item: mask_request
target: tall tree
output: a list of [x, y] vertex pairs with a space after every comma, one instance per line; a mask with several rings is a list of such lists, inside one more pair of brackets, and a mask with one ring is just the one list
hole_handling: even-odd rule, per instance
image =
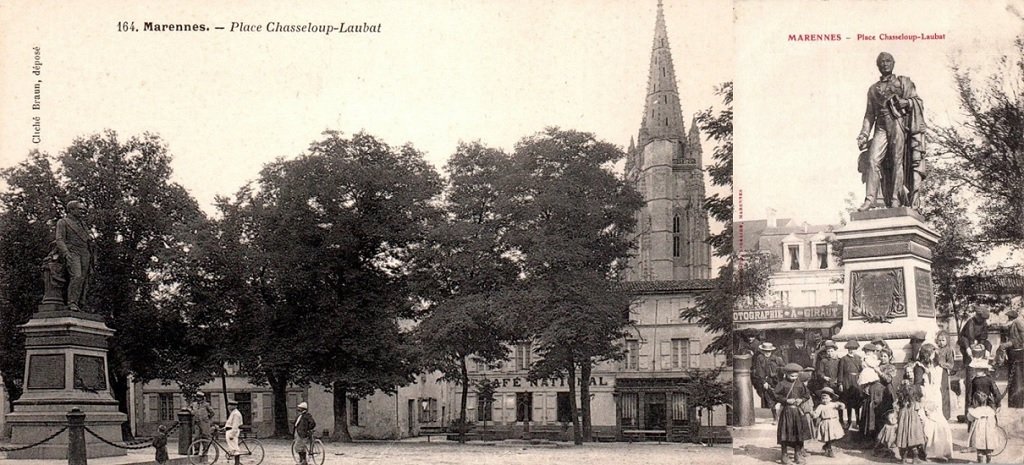
[[538, 353], [543, 359], [532, 367], [530, 375], [536, 377], [557, 374], [568, 376], [575, 442], [580, 443], [590, 432], [581, 427], [576, 402], [576, 376], [587, 378], [579, 384], [584, 426], [589, 425], [589, 372], [596, 363], [619, 356], [629, 299], [616, 285], [632, 246], [629, 234], [635, 224], [635, 211], [643, 205], [641, 195], [611, 171], [611, 164], [625, 156], [621, 150], [586, 133], [550, 128], [517, 143], [513, 157], [514, 172], [508, 195], [508, 210], [514, 225], [509, 234], [522, 270], [521, 297], [515, 300], [521, 316], [518, 320], [528, 323]]
[[716, 115], [711, 107], [695, 115], [695, 120], [707, 138], [717, 143], [712, 155], [713, 163], [706, 168], [713, 186], [728, 189], [728, 194], [713, 193], [704, 199], [704, 206], [711, 218], [724, 225], [723, 231], [710, 235], [707, 241], [714, 248], [716, 256], [727, 257], [733, 252], [733, 197], [732, 193], [733, 183], [732, 177], [733, 169], [733, 125], [732, 121], [733, 83], [727, 82], [717, 86], [715, 94], [721, 96], [724, 107]]
[[502, 191], [510, 173], [511, 159], [499, 150], [488, 148], [478, 143], [462, 143], [446, 165], [448, 177], [445, 219], [430, 234], [426, 245], [415, 255], [423, 274], [420, 296], [430, 305], [415, 331], [426, 369], [441, 371], [446, 380], [457, 382], [461, 389], [458, 427], [460, 442], [465, 442], [467, 401], [470, 383], [468, 365], [470, 356], [486, 364], [506, 359], [508, 352], [506, 344], [514, 338], [506, 317], [501, 313], [503, 294], [516, 279], [518, 268], [508, 255], [511, 249], [505, 236], [509, 226], [508, 217], [500, 213], [504, 198]]
[[24, 338], [19, 326], [29, 320], [39, 304], [43, 294], [40, 266], [50, 248], [55, 220], [60, 217], [67, 198], [66, 189], [58, 182], [52, 159], [34, 150], [25, 161], [0, 173], [8, 188], [0, 196], [0, 371], [8, 397], [9, 406], [13, 411], [13, 401], [21, 396], [25, 359]]
[[304, 154], [290, 160], [279, 160], [266, 165], [253, 189], [242, 189], [233, 202], [222, 202], [224, 216], [249, 274], [243, 281], [252, 286], [256, 302], [243, 310], [239, 330], [249, 343], [242, 353], [243, 367], [254, 381], [268, 381], [274, 393], [275, 434], [286, 435], [289, 430], [285, 395], [288, 384], [316, 381], [332, 388], [335, 408], [336, 437], [348, 440], [346, 407], [349, 396], [362, 397], [378, 389], [390, 392], [411, 381], [416, 370], [412, 363], [407, 334], [402, 331], [399, 319], [411, 317], [413, 302], [408, 284], [410, 251], [424, 240], [427, 226], [436, 222], [440, 178], [419, 152], [410, 146], [392, 147], [366, 133], [347, 137], [330, 130]]
[[965, 118], [963, 123], [935, 129], [932, 139], [937, 145], [936, 156], [932, 157], [931, 163], [945, 168], [954, 187], [965, 186], [981, 200], [977, 212], [981, 219], [982, 234], [990, 240], [1005, 242], [1019, 249], [1024, 247], [1024, 139], [1021, 135], [1024, 121], [1024, 34], [1015, 39], [1013, 53], [1002, 57], [994, 65], [998, 68], [986, 79], [977, 79], [969, 70], [954, 66], [953, 70], [961, 108]]
[[[9, 224], [28, 226], [33, 233], [46, 229], [42, 237], [52, 240], [52, 233], [39, 222], [55, 219], [65, 203], [73, 199], [83, 200], [90, 210], [85, 222], [91, 226], [97, 249], [95, 270], [90, 285], [88, 306], [106, 317], [108, 325], [116, 330], [108, 356], [112, 389], [122, 412], [128, 413], [129, 375], [140, 381], [174, 376], [173, 362], [168, 361], [166, 349], [181, 345], [182, 320], [174, 310], [158, 304], [160, 297], [172, 283], [168, 281], [167, 264], [184, 251], [181, 236], [201, 222], [203, 217], [194, 199], [179, 185], [171, 181], [170, 155], [165, 144], [158, 136], [150, 134], [120, 140], [114, 131], [77, 139], [57, 157], [51, 177], [45, 175], [47, 162], [42, 161], [39, 155], [32, 155], [28, 162], [6, 173], [10, 195], [5, 198], [5, 214], [28, 214], [20, 219], [9, 218]], [[28, 305], [41, 294], [40, 283], [8, 290], [8, 297], [22, 305]], [[29, 251], [27, 246], [20, 256], [38, 266], [39, 259], [49, 249], [34, 250], [39, 244], [33, 242]], [[25, 238], [4, 237], [14, 243]], [[126, 436], [131, 434], [126, 423], [123, 428]], [[42, 196], [37, 200], [26, 200], [31, 196]], [[26, 292], [32, 295], [13, 295]]]
[[716, 336], [703, 352], [731, 355], [733, 344], [733, 302], [724, 297], [737, 295], [735, 278], [739, 276], [734, 268], [740, 265], [733, 249], [733, 198], [732, 193], [733, 141], [732, 107], [733, 95], [733, 82], [726, 82], [717, 87], [716, 94], [722, 97], [724, 108], [716, 114], [711, 107], [696, 115], [696, 121], [709, 140], [717, 141], [712, 157], [715, 162], [707, 168], [714, 186], [728, 189], [728, 195], [713, 193], [705, 198], [704, 206], [710, 217], [723, 224], [724, 228], [721, 232], [710, 235], [707, 241], [714, 249], [715, 256], [730, 257], [728, 263], [719, 269], [717, 277], [712, 280], [712, 290], [698, 297], [696, 306], [681, 311], [681, 317], [691, 322], [695, 322]]

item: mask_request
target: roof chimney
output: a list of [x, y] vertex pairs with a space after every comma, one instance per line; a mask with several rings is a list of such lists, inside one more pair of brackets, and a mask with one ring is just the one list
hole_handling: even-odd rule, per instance
[[776, 210], [772, 208], [767, 208], [767, 222], [766, 226], [769, 228], [773, 228], [777, 227], [776, 222]]

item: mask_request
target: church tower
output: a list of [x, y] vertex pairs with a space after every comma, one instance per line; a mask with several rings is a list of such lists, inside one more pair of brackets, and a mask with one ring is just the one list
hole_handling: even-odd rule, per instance
[[631, 140], [626, 165], [626, 179], [633, 183], [646, 201], [638, 213], [636, 232], [637, 247], [630, 262], [629, 279], [633, 281], [707, 279], [710, 275], [710, 246], [705, 242], [709, 234], [708, 220], [703, 205], [705, 191], [700, 134], [694, 121], [688, 134], [685, 129], [661, 0], [659, 0], [651, 56], [644, 113], [636, 142]]

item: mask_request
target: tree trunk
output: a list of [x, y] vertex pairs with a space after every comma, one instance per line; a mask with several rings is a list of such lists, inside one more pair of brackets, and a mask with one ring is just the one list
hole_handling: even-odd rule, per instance
[[278, 371], [268, 370], [267, 378], [271, 386], [274, 399], [273, 401], [274, 421], [273, 437], [284, 438], [288, 438], [290, 431], [288, 418], [287, 399], [287, 392], [288, 378], [286, 373], [282, 371]]
[[353, 441], [348, 426], [348, 414], [347, 409], [348, 405], [347, 392], [347, 387], [338, 381], [336, 381], [332, 384], [333, 398], [334, 430], [331, 436], [331, 440], [349, 443]]
[[226, 378], [227, 376], [227, 370], [222, 363], [221, 372], [222, 397], [224, 406], [224, 412], [230, 412], [228, 401], [228, 394]]
[[574, 362], [568, 363], [569, 392], [570, 412], [572, 416], [573, 432], [573, 440], [575, 445], [581, 445], [583, 441], [579, 418], [579, 412], [576, 400], [576, 367]]
[[582, 421], [582, 433], [583, 441], [588, 442], [592, 442], [592, 427], [590, 393], [590, 381], [592, 370], [592, 366], [589, 360], [582, 362], [580, 369], [580, 398], [581, 402], [580, 406]]
[[463, 445], [466, 441], [467, 423], [466, 417], [469, 383], [469, 379], [467, 363], [465, 357], [461, 357], [461, 382], [462, 396], [460, 405], [459, 436], [459, 443]]

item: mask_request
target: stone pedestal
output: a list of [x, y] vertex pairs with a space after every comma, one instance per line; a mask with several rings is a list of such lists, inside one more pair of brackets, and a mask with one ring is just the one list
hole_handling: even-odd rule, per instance
[[931, 274], [932, 248], [938, 240], [938, 234], [926, 225], [923, 217], [913, 209], [902, 207], [851, 213], [851, 222], [836, 232], [836, 240], [841, 244], [845, 275], [845, 304], [842, 327], [835, 340], [856, 340], [862, 343], [878, 338], [885, 340], [894, 353], [894, 362], [905, 363], [909, 350], [909, 340], [913, 335], [931, 342], [938, 331]]
[[[113, 398], [107, 374], [107, 358], [108, 340], [114, 333], [98, 315], [42, 307], [22, 328], [25, 335], [26, 359], [24, 389], [22, 396], [14, 403], [14, 411], [5, 417], [12, 430], [12, 446], [38, 442], [68, 424], [68, 411], [76, 407], [85, 414], [85, 426], [97, 434], [113, 442], [121, 442], [121, 426], [127, 417], [118, 411], [117, 401]], [[68, 433], [62, 433], [45, 444], [21, 451], [8, 453], [10, 459], [68, 459]], [[125, 450], [104, 444], [87, 432], [85, 438], [88, 458], [127, 455]]]

